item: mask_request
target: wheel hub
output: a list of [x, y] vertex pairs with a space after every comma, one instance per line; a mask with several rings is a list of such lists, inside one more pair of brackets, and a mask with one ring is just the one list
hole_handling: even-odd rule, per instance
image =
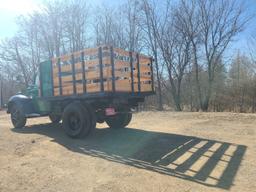
[[74, 114], [70, 116], [70, 120], [69, 121], [70, 127], [72, 130], [76, 130], [79, 129], [80, 125], [80, 119], [77, 114]]

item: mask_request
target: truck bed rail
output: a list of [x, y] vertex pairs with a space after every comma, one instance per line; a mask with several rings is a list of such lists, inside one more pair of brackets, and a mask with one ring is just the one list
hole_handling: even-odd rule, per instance
[[97, 94], [102, 95], [109, 95], [119, 93], [131, 95], [148, 95], [154, 93], [154, 88], [152, 58], [135, 52], [131, 52], [109, 46], [101, 46], [97, 48], [86, 49], [76, 52], [58, 57], [40, 64], [40, 97], [47, 97], [71, 96], [86, 95], [88, 96]]

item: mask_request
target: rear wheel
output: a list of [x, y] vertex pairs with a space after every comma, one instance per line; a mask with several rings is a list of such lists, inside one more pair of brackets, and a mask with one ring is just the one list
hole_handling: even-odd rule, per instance
[[11, 119], [12, 123], [15, 128], [20, 128], [24, 127], [26, 123], [26, 119], [25, 114], [21, 106], [17, 105], [13, 105], [11, 109]]
[[101, 124], [105, 122], [105, 121], [106, 120], [97, 118], [97, 123], [100, 123]]
[[59, 123], [61, 120], [61, 115], [57, 114], [55, 114], [51, 113], [50, 115], [49, 113], [49, 119], [50, 119], [52, 123]]
[[94, 129], [95, 131], [97, 121], [95, 111], [90, 105], [85, 103], [84, 106], [88, 112], [89, 116], [90, 126], [90, 131], [91, 133]]
[[80, 138], [85, 136], [89, 134], [91, 128], [91, 124], [89, 111], [85, 108], [83, 106], [81, 103], [76, 102], [68, 105], [65, 109], [63, 115], [63, 127], [66, 133], [71, 137], [76, 138]]
[[113, 116], [110, 116], [106, 118], [106, 122], [109, 126], [111, 128], [117, 129], [126, 127], [130, 122], [132, 118], [132, 114], [130, 113], [119, 113]]
[[127, 120], [126, 118], [125, 126], [127, 126], [130, 122], [132, 118], [132, 113], [127, 113]]
[[96, 119], [97, 123], [101, 123], [100, 124], [105, 122], [105, 111], [103, 110], [99, 110], [94, 114], [96, 115]]

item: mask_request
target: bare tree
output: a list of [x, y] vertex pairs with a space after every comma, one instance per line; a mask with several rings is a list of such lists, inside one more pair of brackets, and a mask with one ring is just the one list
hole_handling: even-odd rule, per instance
[[139, 22], [139, 14], [140, 8], [138, 0], [127, 0], [127, 3], [124, 5], [123, 10], [125, 12], [127, 20], [126, 22], [127, 24], [127, 28], [126, 28], [128, 40], [128, 47], [130, 51], [138, 51], [141, 49], [140, 44], [140, 36], [141, 32]]
[[[201, 67], [199, 63], [200, 55], [200, 49], [201, 39], [200, 34], [201, 36], [201, 31], [199, 27], [200, 24], [198, 6], [197, 7], [197, 2], [198, 1], [194, 0], [189, 1], [181, 0], [181, 1], [175, 13], [177, 21], [176, 23], [176, 27], [180, 32], [181, 33], [188, 38], [191, 43], [192, 55], [192, 61], [193, 65], [191, 74], [194, 74], [195, 78], [195, 83], [197, 92], [198, 104], [199, 102], [201, 107], [202, 105], [202, 96], [200, 82], [201, 81], [200, 76], [200, 71]], [[192, 94], [190, 97], [191, 97], [192, 100]], [[190, 80], [192, 80], [191, 78], [190, 76]], [[192, 103], [192, 101], [189, 102]]]
[[156, 71], [157, 84], [158, 102], [158, 110], [163, 110], [162, 90], [161, 79], [160, 69], [159, 62], [158, 57], [159, 59], [159, 48], [157, 40], [157, 34], [159, 34], [159, 30], [158, 21], [159, 19], [157, 15], [156, 7], [156, 3], [154, 2], [150, 3], [149, 1], [144, 0], [142, 5], [142, 9], [144, 14], [144, 18], [142, 21], [142, 28], [143, 30], [145, 25], [145, 31], [147, 35], [147, 41], [154, 58], [154, 63]]
[[252, 61], [253, 61], [253, 62], [256, 67], [256, 32], [255, 34], [256, 30], [254, 30], [254, 31], [250, 37], [248, 39], [248, 48], [250, 52], [250, 56]]
[[212, 87], [215, 77], [216, 69], [218, 62], [220, 58], [223, 54], [227, 47], [236, 35], [242, 31], [247, 21], [243, 16], [243, 6], [235, 0], [225, 1], [227, 0], [223, 0], [209, 1], [201, 0], [197, 2], [199, 7], [200, 24], [202, 43], [204, 54], [204, 61], [202, 61], [206, 63], [206, 69], [208, 73], [208, 83], [206, 93], [201, 106], [203, 111], [207, 111], [209, 106], [209, 102], [212, 94]]
[[65, 43], [68, 44], [68, 50], [71, 51], [77, 51], [82, 49], [87, 46], [86, 45], [88, 34], [87, 36], [88, 28], [90, 9], [86, 2], [82, 0], [73, 0], [68, 2], [66, 6], [64, 8], [64, 14], [62, 19], [66, 22], [63, 22], [63, 38]]
[[114, 34], [115, 28], [115, 12], [108, 7], [96, 7], [95, 12], [96, 12], [94, 18], [93, 25], [95, 36], [94, 35], [96, 45], [108, 44], [115, 45], [114, 37], [113, 37], [115, 33]]
[[238, 52], [232, 62], [229, 71], [229, 81], [228, 79], [229, 91], [230, 101], [232, 101], [232, 105], [233, 111], [242, 112], [249, 111], [251, 106], [255, 111], [255, 99], [256, 95], [255, 88], [255, 77], [253, 62], [246, 56], [242, 55]]
[[0, 58], [5, 61], [5, 65], [9, 65], [5, 67], [11, 68], [11, 69], [16, 72], [16, 76], [18, 77], [18, 74], [21, 74], [22, 79], [21, 79], [27, 87], [32, 80], [31, 76], [28, 71], [29, 69], [28, 65], [24, 62], [24, 57], [22, 54], [23, 47], [22, 46], [22, 40], [18, 37], [14, 37], [14, 38], [7, 40], [6, 40], [1, 44], [0, 49]]
[[182, 111], [181, 100], [181, 90], [182, 82], [184, 75], [185, 71], [187, 67], [191, 61], [191, 43], [190, 39], [179, 27], [179, 19], [177, 12], [173, 7], [171, 11], [168, 3], [166, 9], [163, 20], [160, 27], [160, 33], [157, 34], [157, 39], [159, 47], [168, 73], [168, 77], [170, 85], [170, 88], [173, 100], [175, 104], [176, 111]]

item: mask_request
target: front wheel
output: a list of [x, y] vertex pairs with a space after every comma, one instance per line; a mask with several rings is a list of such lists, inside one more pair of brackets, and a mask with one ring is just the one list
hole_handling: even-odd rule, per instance
[[106, 122], [110, 128], [112, 128], [117, 129], [126, 127], [130, 122], [132, 118], [132, 113], [120, 113], [113, 116], [110, 116], [106, 118]]
[[11, 109], [11, 120], [14, 127], [15, 128], [20, 128], [24, 127], [26, 123], [26, 119], [25, 114], [21, 106], [15, 105], [13, 105]]

